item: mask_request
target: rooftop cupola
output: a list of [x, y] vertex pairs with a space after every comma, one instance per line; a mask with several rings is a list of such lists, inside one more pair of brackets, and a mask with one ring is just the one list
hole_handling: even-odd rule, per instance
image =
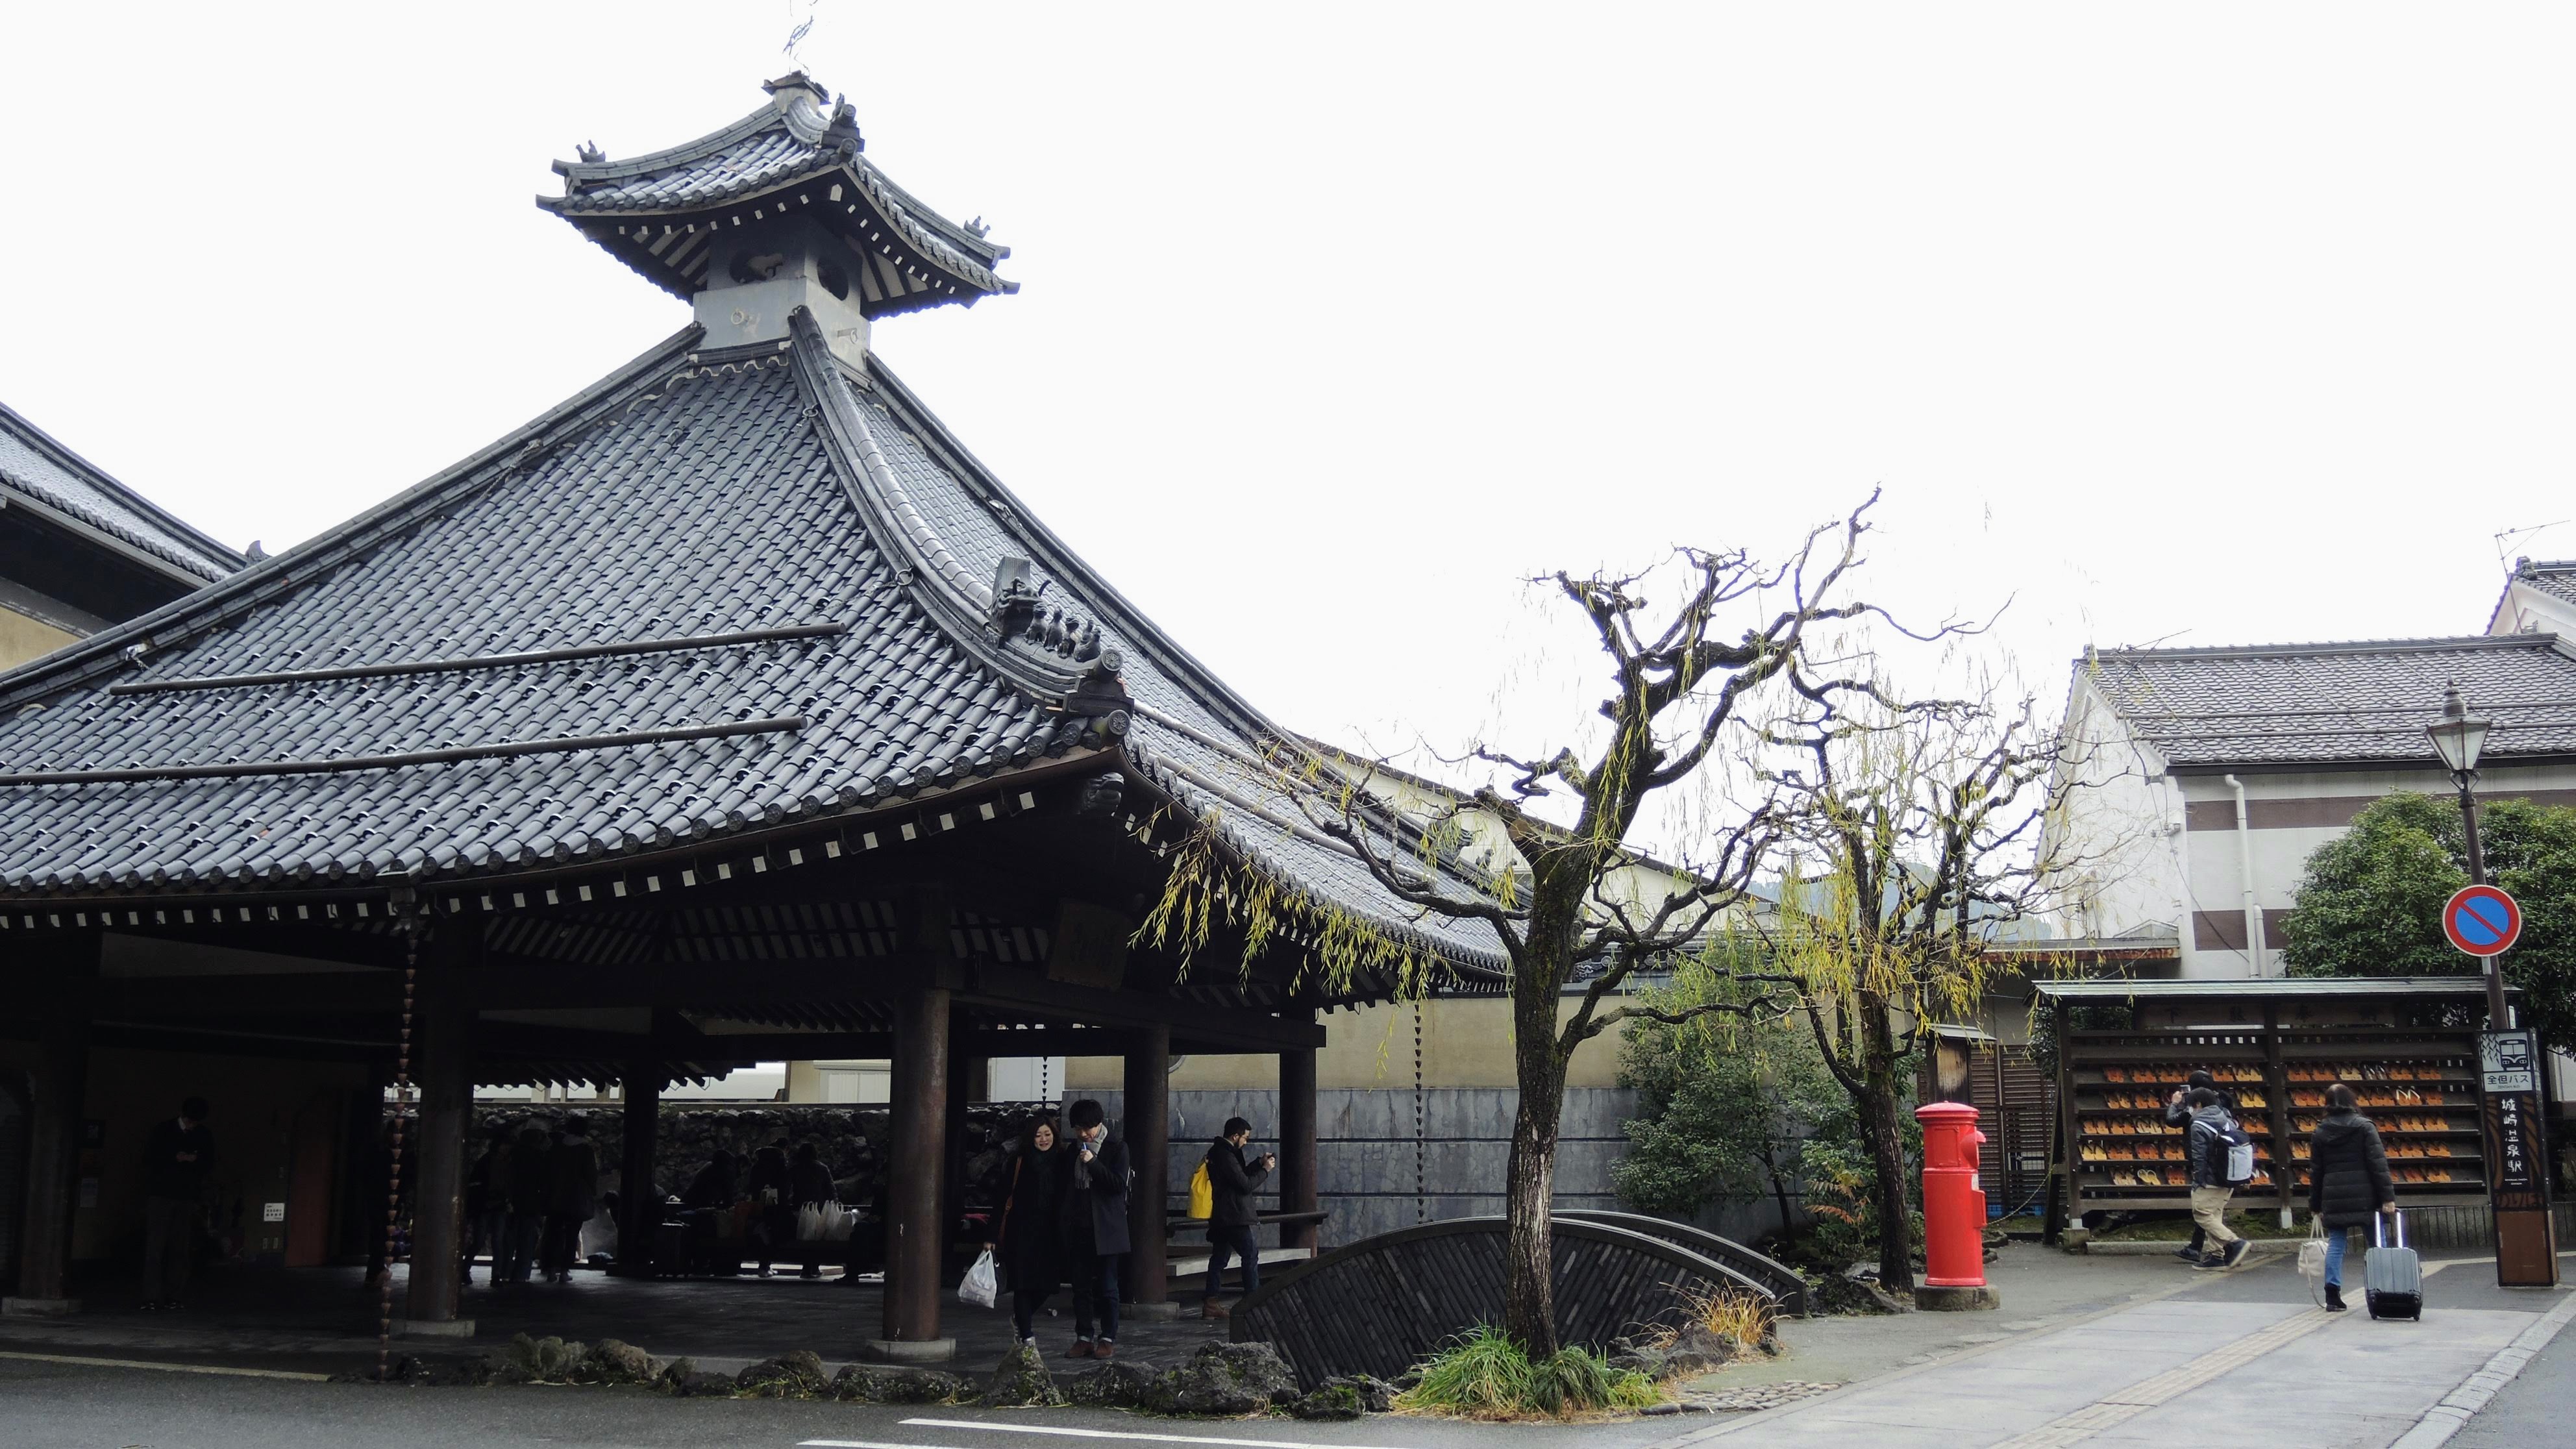
[[565, 195], [538, 201], [659, 286], [692, 301], [709, 349], [786, 339], [789, 315], [800, 306], [813, 314], [835, 353], [855, 366], [866, 354], [870, 321], [882, 316], [1018, 290], [992, 271], [1009, 249], [986, 242], [981, 225], [950, 222], [895, 185], [866, 157], [853, 106], [799, 71], [765, 84], [770, 103], [719, 131], [664, 151], [612, 161], [585, 146], [580, 161], [553, 163], [565, 180]]

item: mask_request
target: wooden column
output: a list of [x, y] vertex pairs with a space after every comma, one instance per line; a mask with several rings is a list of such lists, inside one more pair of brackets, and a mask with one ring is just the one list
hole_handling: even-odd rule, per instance
[[86, 1013], [57, 1015], [46, 1021], [30, 1116], [27, 1189], [16, 1296], [6, 1299], [5, 1310], [13, 1316], [65, 1314], [78, 1311], [79, 1303], [65, 1294], [78, 1185], [78, 1163], [89, 1062], [90, 1024]]
[[[985, 1144], [971, 1128], [968, 1108], [985, 1099], [989, 1091], [989, 1057], [951, 1053], [947, 1095], [948, 1118], [944, 1147], [946, 1163], [941, 1215], [941, 1260], [944, 1265], [966, 1207], [969, 1164]], [[961, 1029], [958, 1021], [951, 1021], [952, 1042]]]
[[653, 1245], [662, 1215], [662, 1195], [655, 1185], [661, 1094], [666, 1070], [659, 1057], [645, 1056], [627, 1060], [621, 1071], [622, 1107], [619, 1233], [615, 1272], [623, 1276], [650, 1277], [654, 1270]]
[[480, 943], [475, 926], [463, 916], [440, 920], [423, 946], [414, 997], [413, 1078], [419, 1093], [416, 1145], [406, 1143], [406, 1171], [416, 1173], [415, 1215], [405, 1316], [414, 1331], [450, 1324], [470, 1332], [470, 1321], [460, 1321], [463, 1214], [473, 1067], [472, 1014], [465, 975]]
[[1157, 1305], [1168, 1303], [1166, 1238], [1169, 1162], [1169, 1027], [1158, 1025], [1138, 1029], [1124, 1061], [1124, 1133], [1132, 1179], [1129, 1202], [1130, 1251], [1125, 1262], [1121, 1296], [1124, 1304]]
[[907, 990], [897, 1009], [891, 1089], [892, 1157], [897, 1168], [890, 1174], [886, 1207], [886, 1284], [883, 1299], [882, 1338], [869, 1344], [877, 1356], [910, 1360], [943, 1359], [954, 1354], [954, 1342], [940, 1337], [942, 1207], [949, 1100], [949, 1021], [951, 992], [941, 987]]
[[[1279, 1175], [1280, 1211], [1288, 1213], [1314, 1212], [1319, 1204], [1319, 1178], [1317, 1084], [1317, 1051], [1309, 1048], [1281, 1052], [1279, 1060]], [[1283, 1227], [1280, 1245], [1314, 1250], [1319, 1236], [1316, 1223]]]

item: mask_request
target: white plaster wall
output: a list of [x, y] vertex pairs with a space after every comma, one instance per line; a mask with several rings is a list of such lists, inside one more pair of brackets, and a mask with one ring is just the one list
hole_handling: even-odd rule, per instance
[[2115, 934], [2187, 921], [2185, 884], [2187, 843], [2181, 830], [2181, 799], [2157, 752], [2140, 744], [2079, 671], [2062, 731], [2067, 746], [2059, 764], [2065, 797], [2042, 834], [2042, 857], [2060, 931], [2070, 935]]

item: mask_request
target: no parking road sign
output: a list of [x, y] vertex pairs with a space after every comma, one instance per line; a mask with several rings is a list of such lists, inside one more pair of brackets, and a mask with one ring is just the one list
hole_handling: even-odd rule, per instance
[[2441, 915], [2444, 932], [2454, 947], [2474, 957], [2493, 957], [2513, 945], [2522, 927], [2522, 913], [2513, 898], [2503, 890], [2487, 885], [2471, 885], [2458, 890], [2447, 900]]

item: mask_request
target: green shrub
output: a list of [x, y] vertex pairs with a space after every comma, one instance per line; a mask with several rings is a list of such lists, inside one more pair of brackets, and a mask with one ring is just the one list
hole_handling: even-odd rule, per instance
[[1480, 1325], [1417, 1366], [1419, 1383], [1396, 1400], [1397, 1407], [1409, 1410], [1490, 1419], [1559, 1416], [1577, 1412], [1643, 1408], [1662, 1400], [1663, 1392], [1642, 1372], [1613, 1368], [1603, 1356], [1576, 1345], [1534, 1362], [1522, 1344], [1492, 1327]]

